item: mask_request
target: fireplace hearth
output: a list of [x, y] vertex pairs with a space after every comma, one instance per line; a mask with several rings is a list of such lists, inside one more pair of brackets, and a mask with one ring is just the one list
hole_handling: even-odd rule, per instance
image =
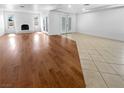
[[28, 24], [25, 24], [21, 25], [21, 30], [29, 30], [29, 25]]

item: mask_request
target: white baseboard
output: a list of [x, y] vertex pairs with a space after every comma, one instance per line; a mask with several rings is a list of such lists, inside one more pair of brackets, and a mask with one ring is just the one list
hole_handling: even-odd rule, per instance
[[119, 37], [124, 35], [122, 33], [121, 35], [117, 37], [118, 36], [115, 37], [111, 36], [111, 33], [109, 33], [110, 35], [109, 36], [102, 33], [103, 34], [96, 34], [84, 32], [79, 31], [81, 32], [78, 33], [80, 33], [93, 36], [103, 38], [113, 40], [120, 41], [124, 41], [124, 38], [121, 38]]
[[35, 31], [23, 30], [25, 31], [21, 31], [9, 32], [5, 32], [8, 34], [13, 34], [16, 33], [14, 34], [19, 33], [28, 33], [37, 32]]

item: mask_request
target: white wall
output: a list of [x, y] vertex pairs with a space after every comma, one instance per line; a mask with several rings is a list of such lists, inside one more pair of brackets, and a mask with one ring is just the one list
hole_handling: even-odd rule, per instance
[[48, 27], [49, 31], [48, 29], [48, 34], [51, 35], [55, 35], [60, 34], [60, 30], [59, 32], [60, 28], [59, 15], [58, 14], [50, 13], [48, 19], [49, 17], [48, 25], [49, 23]]
[[[30, 32], [35, 31], [40, 31], [41, 30], [40, 19], [40, 14], [29, 13], [21, 12], [5, 12], [5, 29], [7, 30], [4, 30], [8, 33], [9, 33], [8, 26], [8, 16], [13, 15], [15, 19], [15, 27], [14, 32], [22, 32], [21, 29], [21, 25], [24, 24], [28, 24], [29, 26], [29, 31], [32, 31]], [[36, 28], [36, 26], [34, 26], [34, 17], [37, 16], [39, 17], [39, 24]]]
[[0, 10], [0, 36], [4, 34], [4, 17], [3, 12], [4, 11]]
[[70, 15], [72, 19], [72, 31], [70, 32], [76, 32], [76, 15], [74, 14], [72, 15]]
[[49, 29], [48, 34], [51, 35], [60, 35], [61, 33], [61, 24], [60, 20], [62, 19], [59, 19], [63, 16], [70, 16], [72, 18], [72, 22], [71, 27], [72, 25], [72, 31], [70, 32], [75, 32], [76, 28], [76, 15], [72, 14], [69, 14], [57, 12], [50, 12], [49, 15]]
[[77, 18], [77, 28], [79, 32], [89, 34], [98, 36], [105, 37], [112, 39], [120, 40], [124, 40], [124, 8], [117, 8], [119, 9], [114, 9], [103, 11], [89, 13], [83, 14], [78, 15]]

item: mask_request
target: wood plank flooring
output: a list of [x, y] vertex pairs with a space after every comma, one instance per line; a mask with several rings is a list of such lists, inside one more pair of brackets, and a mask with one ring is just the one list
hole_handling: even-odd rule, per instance
[[79, 58], [77, 48], [75, 41], [73, 41], [64, 37], [56, 35], [57, 36], [49, 36], [41, 32], [35, 32], [37, 33], [19, 34], [8, 34], [1, 37], [0, 38], [0, 87], [16, 87], [23, 88], [27, 87], [32, 88], [70, 88], [74, 87], [75, 88], [85, 87], [85, 84], [82, 72]]

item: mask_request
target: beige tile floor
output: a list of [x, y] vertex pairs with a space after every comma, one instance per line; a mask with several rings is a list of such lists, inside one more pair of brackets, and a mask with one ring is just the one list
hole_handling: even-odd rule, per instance
[[91, 88], [107, 88], [105, 87], [114, 88], [123, 87], [124, 89], [124, 42], [120, 42], [120, 41], [113, 40], [97, 37], [92, 36], [79, 33], [70, 33], [72, 34], [63, 35], [65, 36], [72, 39], [76, 41], [80, 58], [82, 69], [84, 76], [86, 84], [86, 87]]

